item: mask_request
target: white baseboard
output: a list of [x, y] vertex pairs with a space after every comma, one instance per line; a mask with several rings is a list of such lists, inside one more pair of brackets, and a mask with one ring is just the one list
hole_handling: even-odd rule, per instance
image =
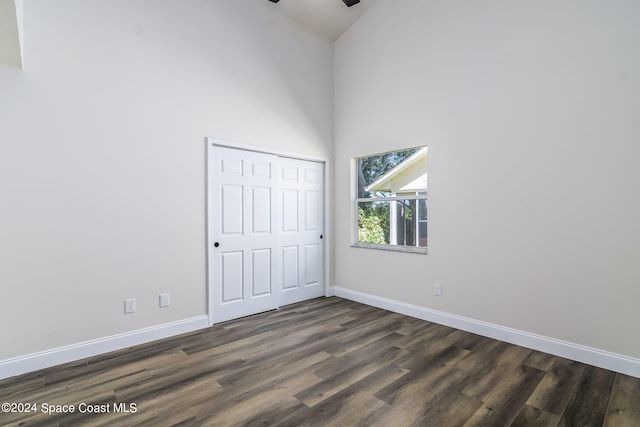
[[189, 332], [208, 327], [210, 322], [207, 315], [151, 327], [67, 346], [14, 358], [0, 361], [0, 379], [7, 378], [18, 375], [105, 353]]
[[[397, 301], [339, 287], [332, 287], [325, 292], [327, 296], [336, 296], [402, 314], [514, 344], [640, 378], [640, 359], [630, 357], [522, 331]], [[112, 336], [0, 361], [0, 379], [6, 378], [113, 351], [205, 328], [210, 325], [207, 315]]]
[[333, 294], [339, 297], [402, 314], [447, 326], [506, 342], [573, 360], [628, 375], [640, 378], [640, 359], [634, 358], [531, 333], [430, 309], [373, 295], [338, 287], [333, 287]]

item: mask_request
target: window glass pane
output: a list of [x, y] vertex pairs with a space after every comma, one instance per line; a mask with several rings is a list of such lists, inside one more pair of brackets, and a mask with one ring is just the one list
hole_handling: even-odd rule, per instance
[[358, 202], [358, 242], [363, 243], [400, 246], [427, 247], [426, 220], [420, 220], [415, 207], [425, 200], [396, 200], [393, 201]]
[[427, 247], [427, 222], [425, 221], [426, 222], [421, 222], [418, 224], [419, 228], [418, 227], [419, 233], [419, 237], [418, 246], [423, 247]]
[[[379, 182], [382, 179], [391, 171], [420, 150], [421, 147], [384, 153], [360, 158], [357, 160], [358, 178], [358, 198], [367, 198], [372, 197], [387, 196], [394, 192], [389, 182]], [[378, 182], [378, 186], [371, 186]]]
[[391, 244], [406, 246], [416, 246], [417, 223], [416, 212], [416, 200], [404, 200], [395, 202], [395, 221], [390, 224], [392, 228], [391, 232], [396, 235], [391, 237]]
[[419, 203], [419, 220], [426, 220], [427, 218], [427, 200], [420, 200]]
[[364, 202], [358, 203], [358, 241], [362, 243], [383, 244], [389, 244], [390, 203], [385, 201], [377, 202]]
[[418, 209], [418, 246], [423, 247], [427, 247], [427, 200], [419, 200], [418, 203], [419, 208]]

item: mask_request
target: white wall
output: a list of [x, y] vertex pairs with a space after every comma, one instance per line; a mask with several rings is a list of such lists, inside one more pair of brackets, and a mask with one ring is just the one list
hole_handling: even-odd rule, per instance
[[[339, 287], [636, 358], [640, 357], [638, 334], [638, 307], [640, 292], [640, 72], [640, 3], [634, 0], [596, 1], [483, 1], [379, 0], [355, 26], [338, 40], [335, 47], [335, 201], [335, 226], [335, 284]], [[421, 144], [429, 144], [429, 255], [395, 253], [350, 247], [350, 157]], [[442, 298], [433, 297], [434, 282], [445, 286]]]
[[[307, 31], [274, 12], [275, 5], [267, 1], [208, 0], [28, 0], [24, 5], [26, 71], [0, 66], [0, 320], [4, 333], [0, 360], [199, 316], [206, 314], [205, 201], [205, 136], [316, 156], [331, 157], [332, 138], [332, 43]], [[123, 300], [137, 298], [137, 313], [123, 315]], [[171, 293], [171, 308], [158, 309], [158, 293]]]

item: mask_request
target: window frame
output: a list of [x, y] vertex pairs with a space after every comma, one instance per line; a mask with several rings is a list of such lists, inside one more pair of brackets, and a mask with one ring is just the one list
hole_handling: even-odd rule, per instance
[[[398, 252], [428, 254], [428, 246], [414, 246], [383, 244], [360, 242], [358, 237], [359, 225], [359, 218], [358, 213], [360, 203], [371, 202], [392, 202], [408, 200], [416, 200], [416, 215], [419, 211], [418, 207], [421, 200], [427, 201], [428, 207], [428, 190], [419, 191], [414, 194], [408, 195], [361, 198], [358, 197], [358, 163], [360, 159], [387, 153], [408, 150], [414, 148], [421, 148], [427, 146], [410, 147], [353, 157], [351, 163], [351, 247]], [[416, 217], [416, 232], [417, 233], [420, 222], [428, 224], [428, 212], [424, 221]], [[419, 239], [418, 235], [416, 234], [416, 241]]]

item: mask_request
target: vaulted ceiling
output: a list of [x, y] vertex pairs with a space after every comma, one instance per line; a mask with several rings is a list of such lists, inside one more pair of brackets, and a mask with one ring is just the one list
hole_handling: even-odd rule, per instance
[[[374, 4], [377, 0], [361, 0], [349, 7], [341, 0], [281, 0], [269, 3], [274, 9], [303, 26], [326, 37], [331, 40], [335, 40], [352, 25]], [[20, 35], [21, 29], [22, 0], [0, 0], [0, 63], [20, 68], [23, 66]], [[266, 2], [268, 0], [254, 0]]]
[[[302, 25], [332, 40], [336, 40], [342, 33], [352, 25], [377, 1], [375, 0], [360, 0], [360, 2], [348, 8], [342, 0], [280, 0], [276, 3], [272, 3], [272, 7]], [[266, 0], [258, 0], [260, 1], [269, 2]]]

